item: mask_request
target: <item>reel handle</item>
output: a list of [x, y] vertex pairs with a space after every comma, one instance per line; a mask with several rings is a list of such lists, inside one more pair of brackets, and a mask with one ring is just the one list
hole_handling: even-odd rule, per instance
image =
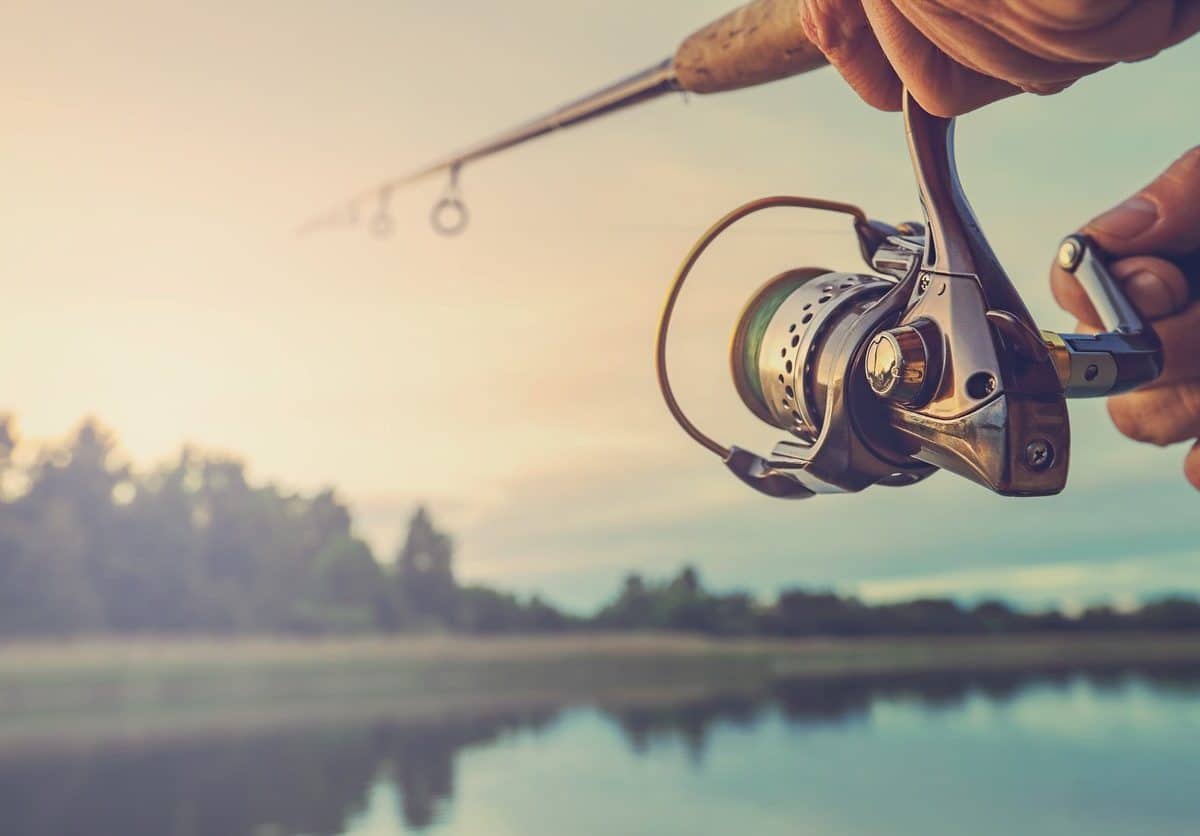
[[[1086, 235], [1076, 234], [1067, 237], [1061, 244], [1057, 258], [1058, 266], [1075, 276], [1096, 310], [1106, 332], [1090, 335], [1043, 332], [1043, 338], [1068, 398], [1104, 397], [1128, 392], [1154, 380], [1161, 374], [1163, 366], [1163, 349], [1155, 331], [1140, 315], [1107, 267], [1101, 249]], [[1191, 273], [1194, 297], [1200, 295], [1200, 284]]]

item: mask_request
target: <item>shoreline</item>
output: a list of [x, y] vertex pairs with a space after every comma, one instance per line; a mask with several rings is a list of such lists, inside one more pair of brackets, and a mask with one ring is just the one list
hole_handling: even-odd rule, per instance
[[57, 746], [143, 742], [274, 728], [342, 725], [369, 722], [415, 722], [446, 716], [567, 707], [665, 704], [716, 695], [752, 696], [768, 691], [773, 683], [950, 674], [1037, 674], [1200, 670], [1200, 634], [1038, 634], [999, 636], [773, 640], [713, 640], [690, 636], [647, 634], [600, 634], [480, 639], [437, 636], [306, 641], [277, 639], [93, 640], [0, 646], [0, 753]]

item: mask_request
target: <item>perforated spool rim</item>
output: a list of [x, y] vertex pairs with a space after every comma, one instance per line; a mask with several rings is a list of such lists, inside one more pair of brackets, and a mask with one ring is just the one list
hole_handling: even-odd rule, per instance
[[[735, 325], [730, 352], [730, 368], [735, 388], [743, 402], [755, 416], [776, 429], [780, 429], [776, 419], [767, 408], [765, 394], [761, 389], [757, 360], [761, 349], [761, 339], [765, 334], [765, 329], [759, 332], [759, 342], [751, 356], [746, 352], [751, 320], [763, 315], [768, 325], [784, 301], [798, 288], [816, 279], [836, 272], [825, 268], [798, 268], [786, 271], [772, 278], [758, 289], [741, 311]], [[769, 309], [765, 306], [760, 307], [765, 299], [775, 293], [780, 293], [779, 301]], [[756, 366], [752, 370], [745, 367], [748, 360], [752, 360]], [[780, 294], [786, 285], [787, 292]]]
[[758, 371], [763, 400], [771, 425], [789, 432], [806, 443], [816, 443], [824, 422], [824, 404], [816, 400], [817, 349], [840, 318], [859, 303], [868, 302], [892, 285], [873, 275], [858, 273], [829, 272], [821, 276], [821, 281], [812, 281], [797, 285], [778, 306], [766, 328], [758, 360]]

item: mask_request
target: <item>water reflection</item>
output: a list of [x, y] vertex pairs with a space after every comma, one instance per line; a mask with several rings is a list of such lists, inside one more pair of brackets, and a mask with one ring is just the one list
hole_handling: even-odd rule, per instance
[[[383, 722], [368, 726], [220, 736], [147, 745], [112, 745], [39, 752], [0, 752], [0, 811], [3, 832], [12, 836], [97, 833], [142, 836], [340, 834], [367, 808], [373, 788], [383, 781], [394, 785], [400, 818], [411, 831], [424, 830], [437, 820], [455, 796], [456, 759], [466, 749], [490, 747], [515, 733], [538, 733], [554, 728], [566, 709], [549, 708], [398, 724]], [[1018, 699], [1032, 687], [1065, 690], [1082, 682], [1097, 692], [1117, 692], [1135, 682], [1160, 694], [1200, 698], [1200, 670], [1079, 671], [1054, 674], [968, 673], [780, 682], [762, 694], [701, 696], [680, 701], [647, 696], [619, 706], [597, 707], [603, 717], [616, 724], [633, 754], [645, 755], [661, 745], [683, 745], [695, 765], [702, 766], [714, 732], [728, 728], [751, 728], [768, 715], [779, 717], [789, 727], [831, 727], [863, 721], [881, 703], [907, 703], [933, 714], [962, 707], [968, 700], [981, 698], [998, 706]]]

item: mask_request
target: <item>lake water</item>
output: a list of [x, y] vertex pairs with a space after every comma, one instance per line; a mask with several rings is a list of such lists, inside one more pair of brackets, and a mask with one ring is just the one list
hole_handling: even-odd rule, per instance
[[565, 707], [351, 727], [210, 735], [202, 739], [0, 753], [0, 832], [8, 836], [279, 836], [286, 834], [546, 836], [566, 834], [754, 834], [1089, 834], [1200, 834], [1200, 672], [1162, 674], [937, 676], [781, 683], [766, 695], [629, 702], [622, 707]]

